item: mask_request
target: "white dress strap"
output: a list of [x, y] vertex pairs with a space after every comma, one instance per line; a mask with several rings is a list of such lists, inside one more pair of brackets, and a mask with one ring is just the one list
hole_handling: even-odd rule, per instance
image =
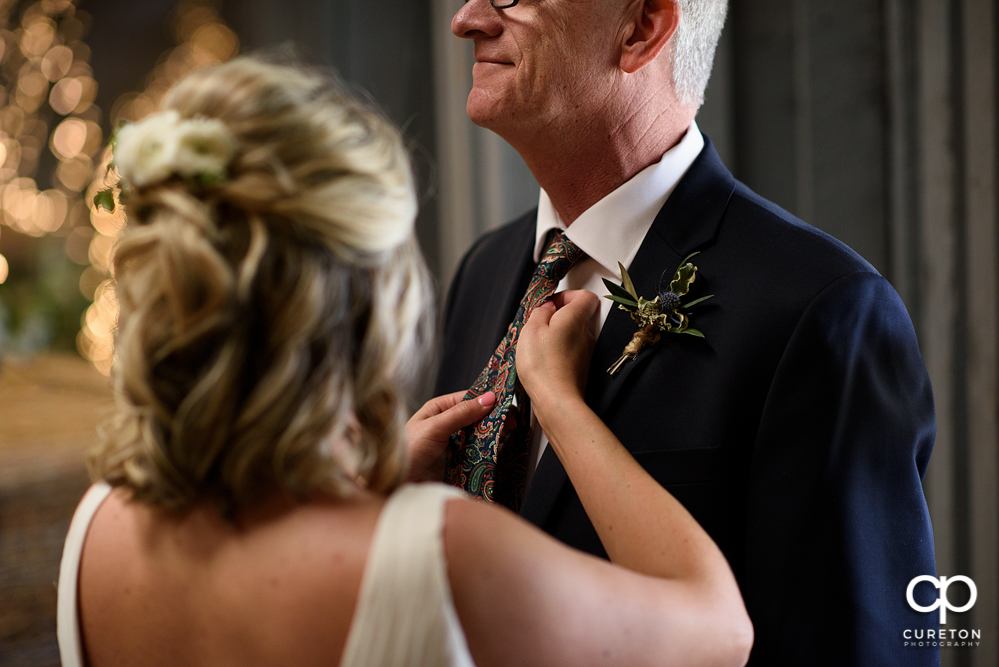
[[440, 484], [425, 483], [402, 486], [385, 503], [378, 521], [363, 574], [359, 597], [340, 667], [436, 667], [475, 667], [454, 607], [448, 576], [442, 536], [446, 500], [464, 495], [460, 490]]
[[60, 567], [57, 597], [57, 639], [63, 667], [83, 667], [84, 661], [78, 615], [78, 578], [82, 551], [89, 526], [98, 509], [111, 492], [113, 487], [104, 482], [99, 482], [90, 488], [83, 498], [74, 515], [66, 538]]

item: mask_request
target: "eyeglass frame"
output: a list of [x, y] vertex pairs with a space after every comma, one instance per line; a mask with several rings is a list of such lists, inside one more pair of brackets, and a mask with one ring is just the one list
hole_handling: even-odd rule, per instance
[[[519, 3], [519, 0], [509, 0], [509, 4], [502, 4], [503, 0], [489, 0], [491, 6], [495, 9], [507, 9], [511, 8], [515, 6]], [[467, 4], [469, 0], [464, 0], [464, 3]], [[499, 2], [501, 4], [496, 4]]]

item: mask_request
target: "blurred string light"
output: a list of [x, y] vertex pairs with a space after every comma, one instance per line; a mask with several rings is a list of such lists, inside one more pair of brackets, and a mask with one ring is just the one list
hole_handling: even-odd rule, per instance
[[[67, 236], [75, 225], [89, 226], [81, 193], [91, 179], [93, 166], [90, 156], [98, 152], [103, 142], [99, 110], [92, 104], [98, 90], [89, 63], [90, 50], [82, 40], [90, 20], [87, 14], [76, 9], [74, 0], [42, 0], [35, 2], [0, 0], [0, 224], [22, 234], [37, 237], [53, 234]], [[38, 174], [39, 163], [49, 163], [42, 154], [51, 149], [58, 161], [53, 174]], [[70, 155], [55, 150], [56, 146], [67, 148]], [[51, 188], [45, 189], [38, 184], [51, 181]]]
[[[104, 141], [100, 111], [93, 103], [98, 90], [89, 62], [91, 49], [82, 41], [91, 21], [88, 13], [76, 9], [77, 0], [0, 0], [0, 232], [5, 227], [20, 235], [34, 237], [53, 236], [65, 239], [69, 250], [71, 238], [87, 243], [94, 233], [82, 193], [92, 179], [93, 167], [91, 157], [99, 152]], [[7, 282], [12, 270], [7, 258], [0, 254], [0, 283]]]
[[[81, 293], [93, 302], [83, 316], [77, 342], [78, 350], [104, 374], [109, 374], [113, 361], [113, 337], [118, 315], [118, 308], [112, 282], [112, 252], [115, 239], [125, 222], [123, 207], [117, 205], [113, 213], [93, 204], [93, 195], [117, 182], [117, 172], [107, 169], [112, 157], [109, 149], [102, 151], [96, 171], [88, 156], [92, 129], [87, 118], [66, 119], [52, 135], [49, 145], [52, 151], [66, 166], [65, 177], [71, 179], [82, 173], [89, 185], [85, 199], [94, 232], [87, 247], [88, 266], [80, 280]], [[177, 6], [173, 28], [177, 46], [163, 53], [149, 76], [144, 91], [125, 93], [113, 103], [110, 114], [111, 126], [116, 128], [121, 121], [135, 122], [154, 111], [165, 93], [174, 82], [198, 68], [228, 60], [238, 53], [239, 43], [235, 34], [226, 26], [219, 13], [220, 2], [209, 0], [181, 0]], [[77, 89], [66, 83], [66, 90], [59, 91], [59, 103], [69, 104], [76, 99]], [[55, 55], [51, 66], [54, 71], [63, 64]], [[82, 91], [80, 100], [88, 94]]]

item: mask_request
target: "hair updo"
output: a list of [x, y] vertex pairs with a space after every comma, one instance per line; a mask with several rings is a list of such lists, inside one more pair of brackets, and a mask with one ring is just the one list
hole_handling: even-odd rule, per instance
[[117, 408], [90, 460], [91, 473], [151, 504], [180, 510], [208, 497], [230, 510], [251, 504], [274, 490], [305, 498], [317, 493], [343, 495], [361, 478], [368, 489], [385, 493], [399, 484], [404, 474], [403, 430], [410, 390], [419, 376], [430, 345], [430, 295], [428, 274], [414, 238], [416, 203], [410, 165], [400, 137], [392, 125], [319, 74], [244, 57], [190, 74], [169, 91], [161, 106], [183, 119], [217, 119], [231, 134], [233, 154], [225, 177], [207, 187], [176, 175], [128, 188], [128, 224], [116, 248], [114, 266], [120, 309], [115, 376]]

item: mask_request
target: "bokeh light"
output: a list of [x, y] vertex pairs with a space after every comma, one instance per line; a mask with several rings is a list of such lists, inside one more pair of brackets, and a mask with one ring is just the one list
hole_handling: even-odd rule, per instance
[[[79, 294], [90, 303], [82, 315], [76, 341], [78, 351], [104, 373], [110, 372], [118, 308], [113, 289], [113, 254], [115, 242], [125, 223], [125, 210], [118, 205], [113, 213], [93, 207], [94, 194], [117, 183], [117, 171], [107, 169], [111, 159], [102, 127], [117, 127], [120, 121], [136, 121], [153, 112], [171, 84], [197, 68], [225, 61], [239, 53], [239, 40], [219, 15], [220, 0], [179, 0], [172, 25], [176, 45], [159, 56], [142, 89], [120, 95], [105, 115], [94, 104], [99, 89], [89, 62], [91, 50], [83, 40], [91, 17], [77, 6], [78, 0], [29, 0], [18, 3], [16, 12], [8, 11], [10, 4], [0, 0], [0, 226], [29, 239], [59, 238], [65, 251], [64, 260], [73, 280], [79, 275]], [[4, 249], [3, 276], [10, 284], [8, 260], [12, 261], [18, 281], [26, 280], [16, 257]]]
[[37, 14], [33, 14], [30, 18], [26, 18], [20, 44], [21, 50], [25, 57], [30, 58], [34, 56], [40, 56], [45, 53], [54, 40], [56, 32], [56, 24], [50, 17]]
[[72, 49], [64, 45], [57, 45], [50, 48], [41, 61], [40, 66], [43, 75], [51, 82], [56, 82], [68, 73], [73, 61], [73, 53]]
[[65, 160], [60, 163], [56, 169], [56, 177], [61, 185], [66, 189], [72, 192], [78, 192], [84, 189], [88, 184], [93, 172], [93, 161], [86, 155], [78, 155], [70, 160]]
[[76, 157], [83, 151], [87, 137], [87, 127], [84, 121], [78, 118], [68, 118], [59, 125], [51, 136], [50, 147], [59, 160], [70, 160]]
[[95, 290], [94, 301], [81, 319], [81, 331], [77, 338], [77, 343], [80, 353], [90, 360], [101, 373], [109, 375], [113, 362], [113, 335], [117, 325], [118, 305], [112, 282], [108, 279], [101, 282]]
[[[89, 246], [95, 232], [82, 197], [93, 178], [94, 162], [104, 142], [101, 111], [93, 105], [98, 91], [89, 62], [90, 50], [83, 41], [91, 17], [76, 7], [77, 0], [24, 0], [13, 4], [0, 0], [0, 225], [14, 234], [4, 236], [6, 292], [21, 311], [15, 318], [34, 317], [40, 302], [45, 302], [47, 326], [58, 327], [68, 344], [76, 332], [64, 322], [73, 322], [85, 303], [73, 290], [77, 275], [90, 265]], [[58, 254], [59, 243], [64, 241], [65, 255]]]
[[83, 85], [78, 79], [71, 77], [67, 77], [58, 81], [52, 88], [49, 98], [49, 102], [54, 111], [61, 115], [68, 115], [75, 109], [80, 102], [82, 98], [84, 90]]

